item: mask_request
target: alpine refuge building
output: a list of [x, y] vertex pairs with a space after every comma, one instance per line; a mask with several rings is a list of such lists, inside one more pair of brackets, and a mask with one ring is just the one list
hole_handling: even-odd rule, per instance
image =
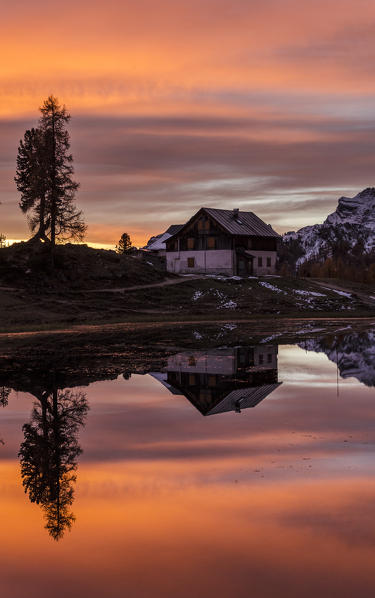
[[178, 273], [207, 273], [245, 276], [271, 274], [275, 272], [277, 253], [277, 245], [280, 235], [274, 231], [270, 225], [264, 222], [252, 212], [244, 212], [237, 209], [229, 210], [202, 208], [174, 234], [166, 240], [166, 267], [169, 272]]

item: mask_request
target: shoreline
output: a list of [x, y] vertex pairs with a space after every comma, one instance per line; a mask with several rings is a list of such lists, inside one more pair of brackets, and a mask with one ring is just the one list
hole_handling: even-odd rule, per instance
[[300, 315], [296, 316], [284, 315], [275, 316], [271, 315], [261, 317], [257, 316], [240, 318], [202, 318], [160, 320], [124, 321], [119, 322], [84, 324], [68, 326], [53, 324], [47, 329], [41, 328], [33, 330], [18, 330], [0, 331], [0, 341], [6, 339], [17, 339], [47, 336], [82, 336], [91, 334], [130, 332], [134, 331], [162, 329], [169, 327], [218, 326], [233, 324], [236, 326], [242, 323], [245, 327], [252, 324], [257, 331], [261, 330], [268, 334], [270, 328], [279, 329], [291, 324], [295, 326], [301, 323], [313, 323], [338, 324], [353, 323], [375, 325], [375, 315], [361, 315], [349, 317], [345, 314], [341, 315], [312, 315], [306, 316]]

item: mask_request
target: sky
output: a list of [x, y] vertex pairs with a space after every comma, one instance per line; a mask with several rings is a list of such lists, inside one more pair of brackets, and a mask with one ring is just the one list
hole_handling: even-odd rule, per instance
[[86, 241], [104, 246], [115, 244], [123, 232], [129, 233], [135, 245], [143, 245], [151, 235], [161, 233], [171, 224], [184, 223], [200, 206], [254, 211], [280, 233], [323, 221], [342, 195], [352, 196], [367, 186], [374, 186], [375, 124], [374, 120], [375, 4], [372, 0], [149, 0], [67, 1], [62, 5], [41, 0], [15, 0], [2, 7], [2, 35], [0, 39], [0, 231], [10, 239], [26, 239], [29, 235], [26, 219], [18, 207], [19, 195], [13, 182], [18, 144], [26, 129], [38, 123], [38, 108], [51, 92], [66, 105], [72, 116], [69, 130], [77, 180], [81, 183], [76, 204], [83, 209], [88, 228]]

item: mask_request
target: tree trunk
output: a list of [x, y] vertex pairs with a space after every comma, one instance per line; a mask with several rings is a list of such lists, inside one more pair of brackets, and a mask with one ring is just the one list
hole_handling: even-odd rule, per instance
[[56, 174], [56, 143], [55, 120], [55, 112], [53, 108], [52, 115], [52, 162], [51, 185], [51, 263], [53, 268], [55, 264], [54, 254], [55, 250], [56, 238], [56, 225], [57, 207], [57, 203]]

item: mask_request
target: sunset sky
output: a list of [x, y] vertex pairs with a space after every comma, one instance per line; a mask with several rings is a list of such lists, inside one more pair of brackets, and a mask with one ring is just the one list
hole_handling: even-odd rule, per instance
[[70, 127], [77, 179], [81, 184], [77, 200], [88, 224], [87, 242], [114, 245], [125, 230], [138, 246], [173, 223], [182, 223], [201, 206], [252, 210], [280, 232], [323, 221], [341, 195], [353, 195], [365, 187], [374, 186], [375, 122], [374, 34], [375, 4], [372, 0], [143, 0], [71, 1], [60, 4], [38, 1], [14, 0], [2, 6], [0, 110], [1, 137], [0, 230], [10, 239], [28, 238], [27, 223], [18, 206], [19, 196], [13, 181], [18, 143], [26, 128], [34, 125], [39, 117], [38, 108], [48, 95], [54, 93], [73, 115]]

